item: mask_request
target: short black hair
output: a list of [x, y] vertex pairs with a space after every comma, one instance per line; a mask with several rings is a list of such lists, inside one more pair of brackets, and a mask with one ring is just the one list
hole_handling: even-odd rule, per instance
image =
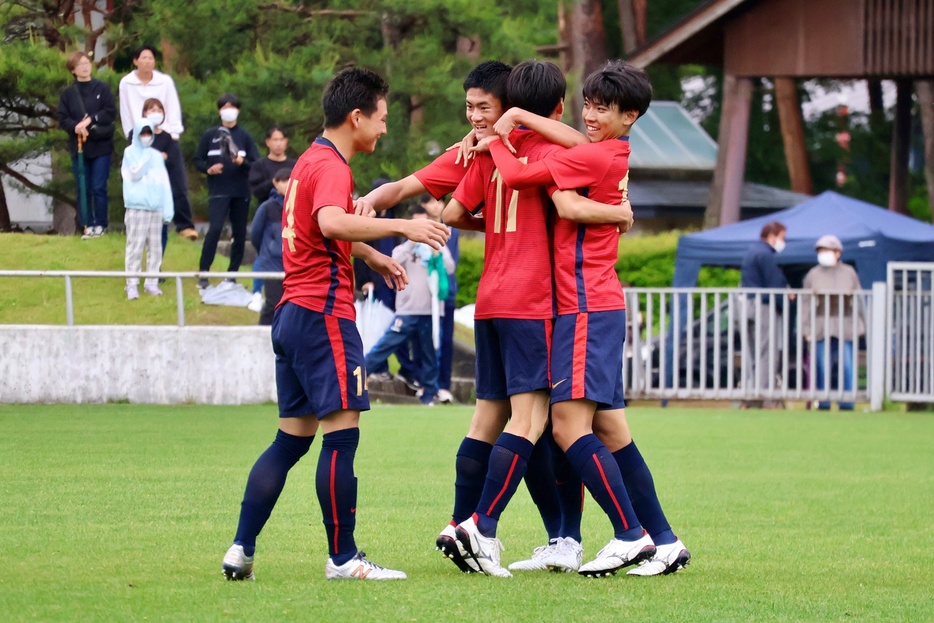
[[621, 60], [608, 61], [604, 66], [590, 74], [584, 81], [582, 90], [584, 98], [592, 102], [609, 106], [616, 104], [620, 112], [637, 111], [640, 117], [645, 114], [650, 104], [653, 94], [652, 86], [648, 76], [645, 71]]
[[506, 83], [512, 69], [510, 65], [498, 61], [488, 60], [476, 66], [467, 76], [463, 84], [464, 91], [474, 88], [480, 89], [498, 98], [504, 109], [507, 108], [507, 102]]
[[222, 108], [225, 104], [230, 104], [236, 108], [241, 109], [241, 102], [240, 98], [236, 95], [231, 93], [225, 93], [218, 98], [217, 102], [217, 106], [218, 110]]
[[431, 194], [426, 192], [419, 196], [418, 204], [423, 205], [435, 199]]
[[506, 83], [507, 98], [511, 106], [517, 107], [544, 117], [549, 117], [564, 97], [566, 92], [566, 81], [560, 69], [553, 63], [547, 61], [529, 60], [521, 63], [512, 69]]
[[763, 241], [771, 235], [777, 235], [787, 231], [786, 226], [780, 222], [776, 221], [767, 223], [761, 230], [760, 237]]
[[420, 205], [415, 205], [410, 210], [410, 217], [415, 215], [422, 214], [427, 215], [427, 211], [424, 207]]
[[286, 181], [291, 177], [292, 167], [283, 167], [276, 171], [276, 172], [272, 178], [274, 182], [279, 181]]
[[352, 67], [338, 72], [326, 86], [322, 99], [322, 106], [324, 114], [324, 127], [328, 129], [335, 128], [343, 124], [347, 117], [353, 110], [358, 109], [366, 116], [372, 115], [376, 111], [379, 99], [385, 99], [389, 90], [387, 82], [375, 72], [364, 68]]
[[158, 54], [156, 50], [152, 45], [144, 44], [137, 49], [134, 53], [133, 60], [138, 60], [142, 53], [146, 51], [151, 52], [154, 58], [158, 60]]
[[289, 138], [289, 134], [282, 127], [278, 125], [273, 125], [267, 130], [266, 139], [271, 138], [272, 134], [278, 131], [278, 132], [282, 133], [285, 138]]

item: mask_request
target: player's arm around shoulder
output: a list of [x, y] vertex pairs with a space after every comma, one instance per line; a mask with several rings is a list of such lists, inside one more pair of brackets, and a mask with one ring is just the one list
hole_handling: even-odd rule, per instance
[[442, 248], [450, 234], [443, 224], [425, 219], [408, 220], [398, 219], [377, 219], [346, 212], [343, 208], [335, 205], [327, 205], [318, 209], [316, 213], [319, 228], [325, 238], [355, 242], [364, 242], [392, 236], [403, 236], [413, 241], [426, 243], [436, 250]]
[[483, 218], [475, 216], [468, 211], [467, 208], [456, 199], [451, 199], [442, 211], [441, 218], [444, 224], [453, 227], [464, 230], [485, 231], [485, 222]]
[[[582, 196], [573, 190], [557, 190], [551, 195], [559, 216], [564, 219], [586, 224], [622, 224], [628, 223], [630, 227], [633, 219], [632, 207], [627, 199], [618, 204], [606, 204], [597, 202]], [[623, 231], [629, 230], [627, 226]]]

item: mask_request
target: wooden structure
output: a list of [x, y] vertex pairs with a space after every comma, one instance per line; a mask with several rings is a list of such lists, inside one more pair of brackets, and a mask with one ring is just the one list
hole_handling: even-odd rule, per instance
[[793, 191], [810, 193], [811, 184], [800, 109], [794, 81], [819, 77], [845, 79], [896, 80], [898, 95], [892, 145], [889, 209], [905, 213], [907, 201], [907, 175], [912, 81], [934, 80], [934, 0], [707, 0], [665, 32], [633, 51], [627, 59], [641, 68], [653, 63], [714, 65], [724, 68], [723, 109], [718, 141], [720, 149], [704, 225], [713, 226], [735, 222], [739, 216], [739, 196], [744, 173], [753, 78], [767, 77], [774, 80], [785, 151]]

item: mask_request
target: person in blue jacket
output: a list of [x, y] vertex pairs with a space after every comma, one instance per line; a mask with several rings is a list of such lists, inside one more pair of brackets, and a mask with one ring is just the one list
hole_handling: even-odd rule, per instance
[[[253, 220], [250, 235], [251, 241], [257, 252], [257, 257], [253, 265], [254, 272], [284, 272], [282, 256], [282, 219], [283, 203], [292, 168], [281, 168], [273, 176], [273, 186], [269, 193], [268, 199], [259, 206]], [[265, 300], [259, 316], [259, 325], [272, 325], [274, 311], [282, 296], [282, 280], [264, 279]]]

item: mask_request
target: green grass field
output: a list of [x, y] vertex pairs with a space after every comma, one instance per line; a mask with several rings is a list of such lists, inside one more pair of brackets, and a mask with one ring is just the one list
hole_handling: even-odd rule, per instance
[[[669, 577], [587, 579], [577, 576], [526, 574], [508, 580], [461, 574], [433, 548], [434, 537], [448, 519], [452, 501], [453, 457], [469, 420], [470, 408], [377, 407], [363, 416], [363, 438], [357, 461], [360, 490], [357, 542], [375, 561], [407, 571], [409, 580], [395, 583], [329, 582], [323, 578], [326, 549], [313, 484], [318, 442], [295, 470], [258, 545], [255, 583], [224, 582], [219, 563], [233, 536], [248, 469], [274, 436], [276, 407], [18, 406], [0, 406], [0, 606], [3, 621], [618, 621], [932, 621], [934, 474], [934, 417], [917, 413], [858, 414], [630, 408], [631, 426], [649, 462], [672, 525], [694, 554], [692, 565]], [[526, 557], [545, 535], [524, 487], [503, 517], [504, 563]], [[584, 525], [585, 560], [609, 539], [609, 523], [588, 499]]]

